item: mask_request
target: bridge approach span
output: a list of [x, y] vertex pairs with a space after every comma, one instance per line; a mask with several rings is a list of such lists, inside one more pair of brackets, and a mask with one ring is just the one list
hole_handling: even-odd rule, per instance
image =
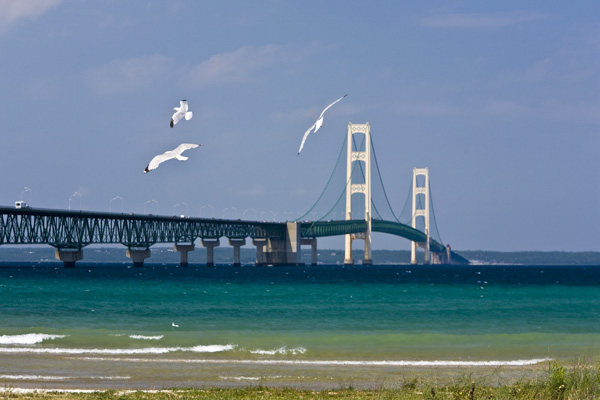
[[[260, 253], [266, 252], [276, 258], [266, 257], [264, 263], [289, 263], [287, 253], [295, 252], [293, 264], [299, 262], [299, 243], [304, 239], [360, 233], [365, 231], [366, 220], [345, 220], [290, 223], [284, 222], [250, 221], [115, 213], [42, 209], [19, 209], [0, 206], [0, 245], [7, 244], [19, 245], [46, 244], [56, 248], [62, 260], [72, 265], [83, 257], [81, 251], [86, 246], [92, 244], [122, 244], [128, 248], [132, 258], [139, 264], [149, 256], [149, 248], [156, 243], [176, 243], [185, 252], [193, 250], [194, 240], [201, 239], [205, 247], [213, 248], [218, 246], [218, 238], [227, 237], [233, 246], [242, 246], [249, 237], [257, 246], [261, 246]], [[372, 220], [372, 231], [391, 234], [421, 243], [428, 241], [425, 234], [407, 225], [392, 221]], [[430, 239], [429, 244], [432, 252], [444, 253], [448, 250], [442, 244]], [[449, 262], [468, 263], [466, 259], [451, 251]], [[192, 247], [184, 247], [187, 242]]]
[[80, 249], [91, 244], [122, 244], [130, 248], [147, 248], [158, 243], [193, 243], [197, 238], [206, 239], [217, 239], [224, 237], [231, 239], [240, 239], [249, 237], [253, 239], [269, 238], [284, 239], [286, 234], [285, 224], [279, 223], [177, 217], [146, 215], [40, 209], [20, 209], [0, 207], [0, 244], [47, 244], [59, 249]]

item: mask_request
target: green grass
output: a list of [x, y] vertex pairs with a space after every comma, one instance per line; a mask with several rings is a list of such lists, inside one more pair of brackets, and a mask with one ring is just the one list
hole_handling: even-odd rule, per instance
[[401, 387], [367, 390], [347, 388], [323, 390], [319, 391], [258, 386], [241, 388], [173, 389], [154, 391], [127, 391], [111, 390], [88, 393], [82, 392], [46, 392], [22, 393], [7, 386], [0, 394], [0, 399], [65, 400], [132, 400], [227, 399], [235, 400], [252, 399], [286, 400], [297, 399], [307, 400], [344, 399], [402, 400], [425, 399], [471, 400], [480, 399], [549, 400], [587, 400], [600, 399], [600, 364], [592, 366], [581, 362], [575, 362], [567, 366], [551, 363], [544, 374], [537, 378], [521, 380], [506, 385], [489, 383], [484, 380], [474, 380], [465, 375], [450, 383], [440, 384], [418, 378], [404, 383]]

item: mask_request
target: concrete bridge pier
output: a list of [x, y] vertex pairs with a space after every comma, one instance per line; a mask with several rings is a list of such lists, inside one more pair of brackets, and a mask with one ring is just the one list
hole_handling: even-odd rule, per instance
[[310, 239], [301, 239], [301, 245], [310, 245], [311, 247], [311, 265], [317, 265], [317, 240], [316, 238], [312, 238]]
[[268, 240], [266, 239], [252, 239], [252, 244], [257, 247], [256, 248], [256, 260], [255, 265], [264, 265], [266, 264], [265, 257], [265, 249], [267, 245]]
[[135, 267], [142, 267], [145, 259], [150, 257], [151, 252], [149, 248], [145, 249], [136, 249], [128, 248], [126, 254], [127, 257], [132, 259], [134, 268]]
[[301, 259], [300, 257], [301, 239], [300, 225], [294, 222], [286, 222], [286, 234], [284, 238], [278, 239], [271, 238], [263, 239], [253, 239], [253, 243], [257, 248], [257, 254], [256, 265], [301, 265]]
[[183, 268], [188, 266], [188, 252], [196, 250], [194, 244], [181, 244], [175, 243], [174, 248], [174, 250], [180, 252], [180, 264]]
[[63, 262], [64, 267], [71, 267], [71, 268], [75, 266], [75, 262], [83, 259], [83, 251], [80, 249], [68, 249], [70, 250], [62, 249], [64, 250], [56, 249], [55, 252], [55, 258]]
[[241, 239], [228, 239], [229, 245], [234, 247], [233, 248], [233, 267], [237, 267], [241, 266], [240, 251], [241, 246], [245, 245], [246, 243], [245, 237]]
[[431, 253], [428, 243], [418, 243], [413, 241], [411, 245], [411, 264], [418, 264], [417, 255], [417, 248], [423, 248], [424, 250], [424, 265], [430, 264]]
[[444, 251], [436, 252], [432, 251], [430, 252], [431, 264], [452, 264], [452, 259], [450, 246], [448, 245], [447, 245]]
[[214, 267], [214, 248], [220, 246], [220, 242], [219, 239], [213, 240], [209, 240], [203, 239], [202, 238], [201, 243], [203, 247], [207, 248], [207, 257], [206, 266], [209, 267]]

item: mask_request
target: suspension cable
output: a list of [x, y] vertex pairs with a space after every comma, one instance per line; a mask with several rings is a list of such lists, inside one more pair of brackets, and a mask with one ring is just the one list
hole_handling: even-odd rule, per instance
[[371, 136], [371, 146], [373, 149], [373, 153], [375, 161], [377, 171], [379, 178], [383, 191], [386, 201], [394, 219], [398, 222], [400, 222], [399, 218], [396, 216], [391, 205], [385, 189], [385, 186], [383, 182], [378, 163], [375, 149], [374, 144], [373, 138]]
[[301, 220], [309, 214], [315, 207], [319, 202], [323, 196], [330, 183], [337, 168], [347, 140], [347, 138], [345, 138], [336, 162], [334, 165], [334, 167], [325, 187], [323, 190], [320, 195], [312, 206], [306, 213], [295, 220], [296, 221]]
[[[343, 189], [334, 205], [320, 218], [316, 220], [312, 221], [312, 222], [308, 230], [310, 232], [313, 228], [316, 222], [322, 221], [325, 217], [329, 215], [334, 208], [336, 208], [346, 191], [348, 185], [352, 180], [352, 176], [356, 167], [356, 164], [354, 164], [351, 173], [346, 182], [346, 184]], [[310, 210], [301, 217], [299, 219], [307, 215], [318, 202], [322, 196], [325, 190], [323, 192], [317, 201]], [[337, 167], [341, 155], [341, 151], [339, 157], [338, 155], [338, 159], [336, 163], [336, 167], [334, 168], [334, 172]], [[346, 144], [346, 140], [344, 140], [344, 144]], [[329, 181], [326, 187], [329, 185]], [[330, 179], [331, 181], [331, 176]]]
[[437, 235], [437, 239], [441, 242], [439, 243], [443, 245], [444, 242], [442, 240], [441, 235], [439, 232], [438, 226], [437, 225], [437, 221], [435, 217], [435, 213], [434, 209], [433, 200], [431, 192], [430, 185], [429, 186], [429, 198], [431, 205], [431, 211], [433, 215], [434, 224]]

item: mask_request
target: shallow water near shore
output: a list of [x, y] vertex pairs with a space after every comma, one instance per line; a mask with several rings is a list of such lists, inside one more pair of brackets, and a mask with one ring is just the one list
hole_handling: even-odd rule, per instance
[[203, 266], [152, 265], [137, 268], [116, 264], [78, 263], [77, 268], [65, 268], [59, 263], [25, 264], [0, 262], [0, 384], [18, 387], [142, 388], [225, 386], [260, 384], [313, 387], [392, 385], [408, 373], [443, 375], [465, 371], [498, 371], [509, 376], [543, 371], [550, 360], [570, 360], [576, 357], [597, 359], [600, 334], [600, 266], [352, 266], [258, 267], [252, 266], [207, 268]]

